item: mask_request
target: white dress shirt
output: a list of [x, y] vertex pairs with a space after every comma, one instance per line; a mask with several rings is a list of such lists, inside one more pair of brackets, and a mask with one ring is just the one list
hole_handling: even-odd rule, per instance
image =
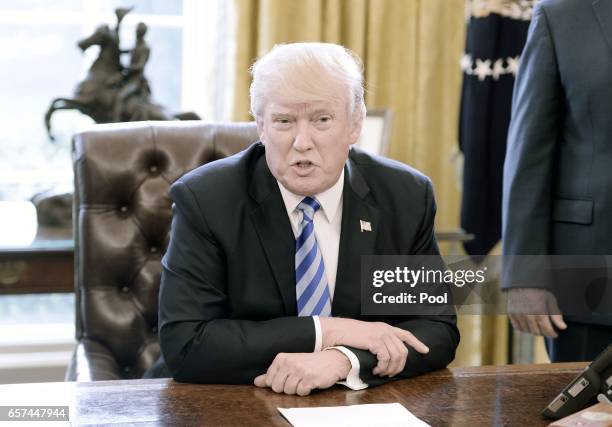
[[[336, 279], [341, 228], [343, 191], [344, 181], [344, 169], [337, 181], [330, 189], [313, 196], [322, 207], [315, 213], [313, 220], [315, 236], [323, 259], [331, 300], [333, 301]], [[297, 207], [304, 197], [291, 192], [277, 181], [287, 212], [295, 238], [297, 238], [299, 227], [303, 214]], [[355, 354], [345, 347], [339, 346], [325, 349], [337, 349], [347, 356], [351, 364], [351, 369], [345, 381], [340, 382], [354, 390], [365, 389], [368, 385], [359, 378], [359, 372], [360, 366], [359, 361]], [[322, 351], [322, 332], [319, 317], [313, 316], [315, 331], [315, 351]]]

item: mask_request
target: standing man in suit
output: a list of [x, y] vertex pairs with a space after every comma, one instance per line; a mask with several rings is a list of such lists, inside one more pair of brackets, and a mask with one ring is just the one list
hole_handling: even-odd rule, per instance
[[249, 383], [290, 394], [307, 395], [314, 389], [328, 388], [340, 380], [354, 390], [444, 367], [453, 359], [459, 336], [454, 316], [362, 316], [360, 296], [360, 256], [378, 254], [439, 254], [433, 231], [435, 206], [430, 179], [405, 165], [351, 148], [359, 136], [365, 113], [363, 78], [360, 62], [350, 51], [338, 45], [319, 43], [300, 43], [277, 46], [252, 67], [251, 106], [261, 140], [237, 155], [204, 165], [179, 179], [169, 190], [174, 203], [171, 239], [164, 261], [160, 298], [160, 336], [162, 353], [173, 377], [180, 381], [212, 383]]
[[[504, 172], [503, 217], [503, 246], [505, 255], [612, 255], [612, 0], [544, 0], [536, 5], [514, 90], [513, 107]], [[547, 337], [547, 348], [553, 361], [591, 360], [612, 341], [612, 313], [584, 314], [577, 316], [562, 315], [553, 292], [559, 288], [559, 281], [545, 281], [528, 283], [507, 283], [510, 318], [515, 329]], [[584, 299], [585, 287], [573, 282], [576, 299]], [[521, 306], [528, 301], [531, 306], [528, 313]]]

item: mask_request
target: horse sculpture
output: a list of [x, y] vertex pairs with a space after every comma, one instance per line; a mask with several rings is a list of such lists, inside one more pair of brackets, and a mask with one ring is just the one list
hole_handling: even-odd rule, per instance
[[[89, 116], [97, 123], [104, 123], [140, 120], [197, 120], [201, 118], [196, 114], [191, 112], [175, 114], [168, 113], [161, 105], [151, 102], [149, 86], [140, 69], [143, 81], [142, 89], [136, 93], [130, 92], [130, 97], [119, 96], [126, 93], [124, 87], [133, 80], [130, 68], [124, 68], [120, 59], [121, 54], [126, 52], [121, 51], [118, 34], [121, 21], [130, 9], [116, 9], [117, 25], [113, 31], [108, 25], [100, 25], [92, 35], [78, 42], [78, 46], [83, 52], [92, 46], [100, 46], [100, 51], [99, 55], [90, 68], [86, 77], [76, 88], [74, 98], [57, 98], [52, 101], [45, 115], [45, 124], [50, 140], [54, 140], [51, 130], [51, 117], [56, 110], [74, 109]], [[145, 28], [146, 33], [146, 27], [141, 23], [139, 29]]]

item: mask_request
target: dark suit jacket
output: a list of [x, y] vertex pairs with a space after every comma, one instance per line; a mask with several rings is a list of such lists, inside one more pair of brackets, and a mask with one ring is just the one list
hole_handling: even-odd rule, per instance
[[[255, 377], [265, 372], [278, 352], [312, 352], [315, 344], [314, 321], [309, 317], [297, 317], [294, 262], [295, 240], [279, 188], [266, 163], [263, 144], [257, 143], [237, 155], [207, 164], [189, 173], [174, 184], [170, 191], [174, 206], [171, 240], [163, 262], [163, 272], [160, 296], [160, 337], [162, 351], [172, 376], [179, 381], [214, 383], [251, 383]], [[373, 157], [352, 148], [345, 169], [342, 224], [336, 284], [332, 307], [332, 315], [360, 319], [360, 254], [434, 254], [438, 252], [433, 230], [435, 207], [431, 183], [426, 177], [400, 163]], [[459, 336], [454, 316], [375, 318], [409, 330], [431, 348], [425, 357], [410, 350], [404, 377], [444, 367], [453, 359]], [[361, 362], [361, 379], [373, 385], [386, 381], [371, 374], [377, 358], [367, 351], [353, 349]], [[371, 221], [372, 232], [360, 232], [360, 220]]]
[[[535, 255], [612, 254], [612, 0], [544, 0], [536, 5], [514, 90], [513, 107], [504, 172], [503, 209], [503, 248], [506, 255]], [[606, 323], [611, 319], [582, 319]], [[540, 285], [554, 287], [554, 281]], [[503, 286], [510, 287], [514, 285], [506, 281]]]

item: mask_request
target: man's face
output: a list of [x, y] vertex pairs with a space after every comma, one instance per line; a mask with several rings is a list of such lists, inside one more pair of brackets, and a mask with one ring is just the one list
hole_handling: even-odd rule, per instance
[[356, 142], [361, 130], [361, 123], [353, 119], [348, 113], [345, 102], [324, 101], [307, 103], [292, 103], [275, 100], [268, 100], [263, 115], [257, 122], [259, 135], [266, 148], [266, 161], [273, 176], [286, 188], [295, 194], [306, 196], [310, 196], [323, 192], [335, 184], [340, 175], [348, 156], [350, 145]]

